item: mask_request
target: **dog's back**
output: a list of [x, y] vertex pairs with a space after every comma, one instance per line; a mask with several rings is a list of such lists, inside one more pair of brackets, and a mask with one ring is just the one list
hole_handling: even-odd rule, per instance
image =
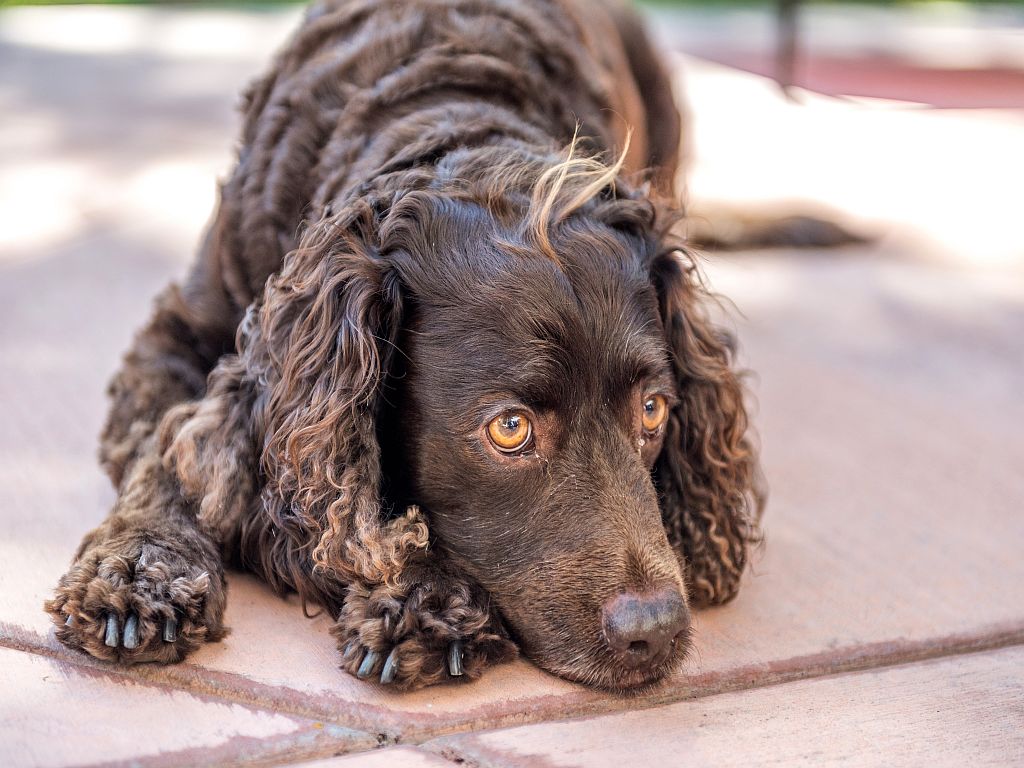
[[227, 266], [239, 272], [231, 287], [239, 310], [248, 305], [296, 242], [302, 221], [320, 219], [328, 208], [343, 203], [365, 179], [379, 176], [384, 170], [428, 162], [454, 145], [484, 144], [517, 132], [526, 140], [561, 147], [579, 130], [584, 146], [597, 152], [622, 150], [631, 131], [626, 169], [655, 168], [657, 181], [668, 189], [675, 164], [679, 127], [668, 81], [631, 9], [609, 3], [529, 0], [512, 4], [495, 0], [328, 0], [312, 7], [301, 27], [267, 73], [247, 93], [240, 163], [225, 187], [212, 247], [229, 255]]

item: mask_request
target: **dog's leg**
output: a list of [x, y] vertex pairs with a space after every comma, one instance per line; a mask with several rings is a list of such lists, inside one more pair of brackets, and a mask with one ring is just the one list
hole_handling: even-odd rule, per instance
[[406, 689], [418, 688], [454, 679], [477, 679], [489, 664], [515, 659], [517, 651], [483, 590], [431, 552], [419, 563], [407, 565], [397, 583], [370, 585], [356, 582], [348, 587], [343, 609], [333, 630], [342, 653], [342, 668], [353, 675]]
[[55, 597], [45, 605], [57, 626], [57, 638], [71, 647], [80, 648], [100, 658], [125, 662], [178, 661], [204, 641], [221, 637], [226, 593], [223, 558], [237, 547], [238, 532], [256, 494], [257, 477], [251, 428], [252, 388], [241, 379], [242, 366], [236, 356], [226, 356], [211, 376], [209, 390], [202, 399], [178, 404], [165, 414], [156, 432], [144, 440], [123, 481], [112, 514], [84, 540], [68, 573], [59, 582]]
[[164, 468], [153, 438], [146, 441], [123, 484], [111, 516], [86, 536], [69, 571], [60, 579], [55, 596], [45, 605], [55, 624], [57, 638], [70, 647], [81, 649], [98, 658], [126, 663], [147, 661], [172, 662], [180, 660], [202, 642], [220, 637], [226, 592], [222, 561], [216, 543], [199, 527], [193, 506], [182, 497], [176, 479]]
[[255, 298], [252, 285], [262, 286], [271, 270], [278, 267], [280, 259], [241, 258], [236, 238], [239, 178], [226, 184], [219, 207], [184, 284], [172, 284], [157, 297], [151, 318], [135, 338], [109, 388], [111, 406], [101, 439], [100, 460], [115, 486], [120, 486], [147, 439], [155, 432], [164, 414], [176, 404], [201, 398], [207, 389], [207, 377], [223, 356], [235, 351], [235, 334], [247, 308]]
[[[60, 580], [54, 598], [46, 603], [61, 641], [100, 658], [125, 662], [179, 660], [201, 642], [221, 635], [225, 588], [221, 547], [230, 544], [221, 526], [232, 527], [223, 514], [209, 526], [198, 518], [203, 505], [163, 455], [181, 423], [200, 408], [208, 418], [225, 403], [207, 394], [207, 376], [224, 354], [234, 349], [234, 335], [248, 297], [243, 278], [247, 273], [232, 254], [228, 198], [224, 199], [188, 279], [182, 288], [173, 285], [158, 297], [152, 319], [136, 338], [110, 388], [112, 403], [101, 441], [100, 458], [120, 494], [109, 517], [83, 540], [70, 570]], [[238, 470], [237, 491], [250, 490], [255, 481], [230, 452], [235, 434], [226, 423], [221, 430], [226, 471]], [[169, 435], [157, 435], [161, 423], [170, 424]], [[248, 500], [239, 492], [240, 504]]]
[[230, 349], [235, 323], [227, 319], [220, 329], [206, 327], [193, 306], [203, 307], [202, 300], [191, 299], [177, 285], [171, 285], [156, 298], [154, 313], [149, 322], [136, 336], [109, 388], [111, 406], [101, 439], [100, 459], [115, 486], [120, 486], [143, 446], [152, 435], [165, 412], [178, 403], [201, 397], [205, 390], [207, 376], [221, 354]]

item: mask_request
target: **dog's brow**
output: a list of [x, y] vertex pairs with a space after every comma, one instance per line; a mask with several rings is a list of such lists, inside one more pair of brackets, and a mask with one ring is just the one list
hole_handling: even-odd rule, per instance
[[624, 391], [642, 382], [648, 382], [651, 388], [669, 392], [674, 388], [666, 350], [655, 339], [642, 332], [640, 327], [631, 339], [622, 345], [593, 343], [585, 353], [548, 341], [541, 345], [529, 345], [530, 354], [511, 354], [506, 369], [494, 378], [505, 395], [532, 406], [555, 406], [570, 392], [577, 393], [583, 386], [601, 390]]
[[529, 405], [553, 405], [555, 400], [559, 399], [558, 383], [566, 380], [568, 374], [572, 373], [562, 362], [549, 355], [538, 355], [524, 365], [520, 365], [510, 371], [504, 379], [505, 388], [518, 399]]
[[667, 352], [664, 345], [653, 340], [655, 320], [652, 318], [639, 325], [626, 335], [623, 345], [622, 357], [627, 361], [631, 362], [626, 364], [635, 369], [637, 377], [652, 376], [667, 370]]

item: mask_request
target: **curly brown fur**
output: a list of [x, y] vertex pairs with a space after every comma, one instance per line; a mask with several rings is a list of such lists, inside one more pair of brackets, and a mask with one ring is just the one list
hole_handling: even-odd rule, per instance
[[655, 479], [662, 497], [663, 518], [671, 543], [685, 554], [686, 579], [691, 600], [698, 605], [720, 604], [731, 600], [737, 593], [750, 546], [761, 540], [758, 525], [766, 497], [760, 479], [756, 451], [750, 440], [742, 383], [733, 368], [734, 337], [711, 323], [706, 314], [707, 297], [694, 259], [679, 247], [660, 253], [654, 264], [654, 278], [659, 294], [665, 333], [672, 350], [672, 359], [680, 400], [669, 417], [665, 447], [655, 470]]
[[[172, 661], [222, 631], [223, 563], [234, 563], [332, 613], [345, 671], [407, 688], [478, 674], [522, 649], [542, 666], [572, 679], [617, 689], [649, 684], [679, 665], [689, 642], [688, 592], [702, 604], [734, 595], [756, 527], [756, 464], [728, 342], [706, 318], [697, 270], [670, 237], [677, 214], [657, 200], [641, 171], [668, 197], [680, 127], [667, 81], [633, 15], [611, 4], [482, 0], [333, 0], [317, 4], [269, 73], [249, 90], [239, 160], [187, 283], [164, 293], [117, 375], [100, 455], [121, 494], [109, 519], [88, 537], [48, 606], [61, 641], [106, 659]], [[494, 453], [480, 431], [502, 402], [532, 414], [536, 445], [516, 457]], [[621, 596], [663, 616], [665, 638], [638, 643], [623, 642]], [[667, 424], [649, 433], [640, 428], [640, 412], [655, 391], [673, 406]], [[181, 631], [170, 641], [159, 628], [172, 617]]]

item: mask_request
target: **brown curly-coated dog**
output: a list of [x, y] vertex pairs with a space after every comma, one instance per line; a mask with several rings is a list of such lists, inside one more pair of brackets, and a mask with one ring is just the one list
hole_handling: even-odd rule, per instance
[[736, 593], [760, 509], [757, 468], [729, 337], [709, 322], [697, 267], [670, 232], [680, 215], [656, 200], [652, 187], [669, 199], [681, 129], [668, 82], [634, 14], [614, 4], [580, 0], [329, 0], [315, 6], [269, 72], [248, 91], [240, 155], [190, 277], [164, 291], [111, 386], [113, 404], [102, 439], [101, 458], [120, 494], [111, 515], [85, 539], [48, 605], [61, 642], [107, 660], [172, 662], [223, 633], [227, 564], [239, 565], [331, 612], [345, 671], [406, 689], [481, 673], [485, 666], [523, 653], [557, 675], [612, 689], [632, 688], [665, 677], [689, 647], [689, 605], [723, 603]]

